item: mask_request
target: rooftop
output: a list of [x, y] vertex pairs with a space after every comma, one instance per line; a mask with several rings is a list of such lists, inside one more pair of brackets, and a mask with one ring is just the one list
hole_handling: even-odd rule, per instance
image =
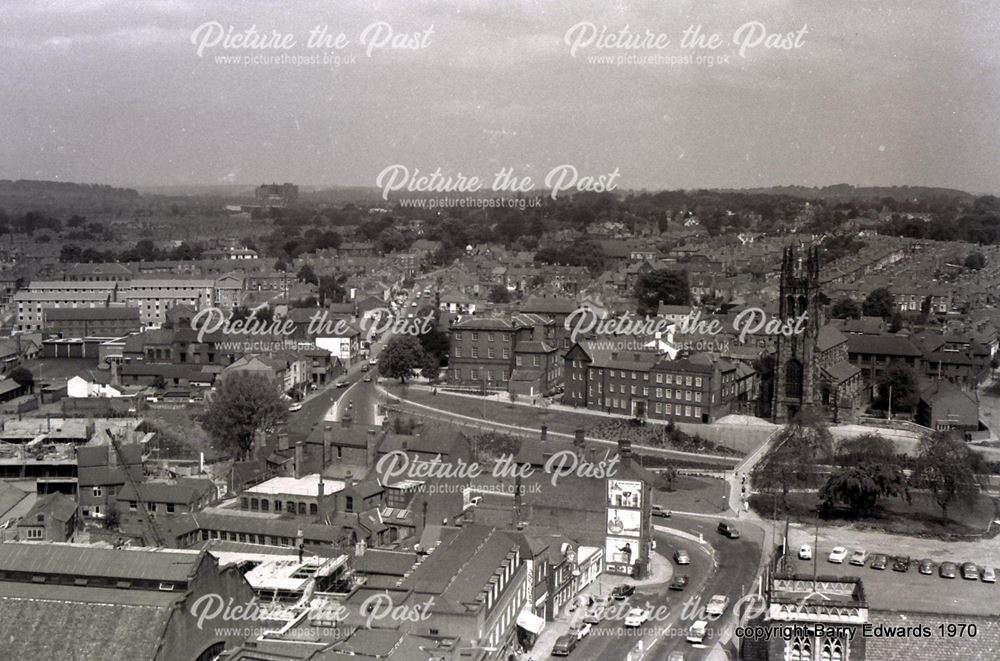
[[341, 491], [346, 486], [343, 481], [321, 478], [320, 474], [316, 473], [298, 479], [291, 477], [276, 477], [261, 483], [246, 490], [247, 493], [273, 495], [290, 495], [318, 497], [320, 480], [323, 479], [324, 487], [324, 494], [329, 494]]

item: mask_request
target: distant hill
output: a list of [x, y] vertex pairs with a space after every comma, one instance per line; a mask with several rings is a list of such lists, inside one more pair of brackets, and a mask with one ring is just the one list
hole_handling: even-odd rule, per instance
[[740, 189], [721, 189], [726, 192], [738, 192], [748, 194], [758, 194], [781, 195], [806, 199], [849, 200], [875, 200], [888, 197], [898, 200], [942, 198], [957, 198], [963, 200], [971, 200], [978, 196], [961, 190], [935, 187], [911, 186], [857, 187], [847, 184], [838, 184], [823, 187], [789, 186], [778, 186], [762, 188]]
[[105, 185], [31, 180], [0, 180], [0, 208], [16, 213], [31, 210], [45, 211], [53, 214], [97, 212], [111, 213], [124, 209], [129, 209], [140, 203], [141, 197], [136, 190]]

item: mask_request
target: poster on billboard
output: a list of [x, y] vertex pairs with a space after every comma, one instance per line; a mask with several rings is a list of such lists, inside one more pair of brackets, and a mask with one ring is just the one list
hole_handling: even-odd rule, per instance
[[605, 559], [607, 563], [614, 563], [626, 565], [630, 567], [635, 563], [638, 553], [638, 540], [621, 537], [610, 537], [606, 537]]
[[640, 536], [641, 513], [637, 510], [625, 510], [616, 508], [608, 509], [607, 528], [606, 532], [611, 535], [620, 535], [636, 537]]
[[638, 481], [616, 480], [608, 480], [608, 506], [616, 508], [640, 508], [641, 504], [641, 498], [642, 484]]

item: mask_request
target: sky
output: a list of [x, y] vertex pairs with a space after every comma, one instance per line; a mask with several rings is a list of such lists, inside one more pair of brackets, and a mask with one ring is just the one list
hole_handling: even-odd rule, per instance
[[[573, 166], [580, 182], [616, 171], [620, 189], [739, 188], [780, 185], [930, 185], [984, 193], [1000, 193], [1000, 3], [964, 1], [697, 0], [533, 2], [522, 0], [389, 1], [195, 0], [5, 0], [0, 7], [0, 178], [57, 180], [143, 187], [285, 182], [316, 186], [374, 186], [386, 167], [492, 179], [501, 168], [539, 185], [555, 167]], [[688, 27], [701, 26], [702, 44], [681, 43]], [[330, 41], [310, 46], [308, 37], [324, 27]], [[225, 39], [254, 28], [261, 40]]]

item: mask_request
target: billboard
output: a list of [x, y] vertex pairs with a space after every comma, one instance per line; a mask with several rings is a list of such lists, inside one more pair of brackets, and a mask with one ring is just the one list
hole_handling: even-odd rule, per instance
[[638, 481], [620, 480], [608, 480], [608, 508], [632, 508], [639, 509], [641, 505], [642, 483]]
[[605, 559], [605, 563], [614, 563], [624, 565], [630, 568], [634, 565], [638, 555], [638, 550], [639, 540], [631, 538], [621, 537], [609, 537], [606, 538]]
[[607, 520], [607, 527], [606, 532], [610, 535], [615, 535], [635, 537], [639, 537], [641, 525], [641, 512], [637, 510], [626, 510], [615, 508], [608, 509]]

